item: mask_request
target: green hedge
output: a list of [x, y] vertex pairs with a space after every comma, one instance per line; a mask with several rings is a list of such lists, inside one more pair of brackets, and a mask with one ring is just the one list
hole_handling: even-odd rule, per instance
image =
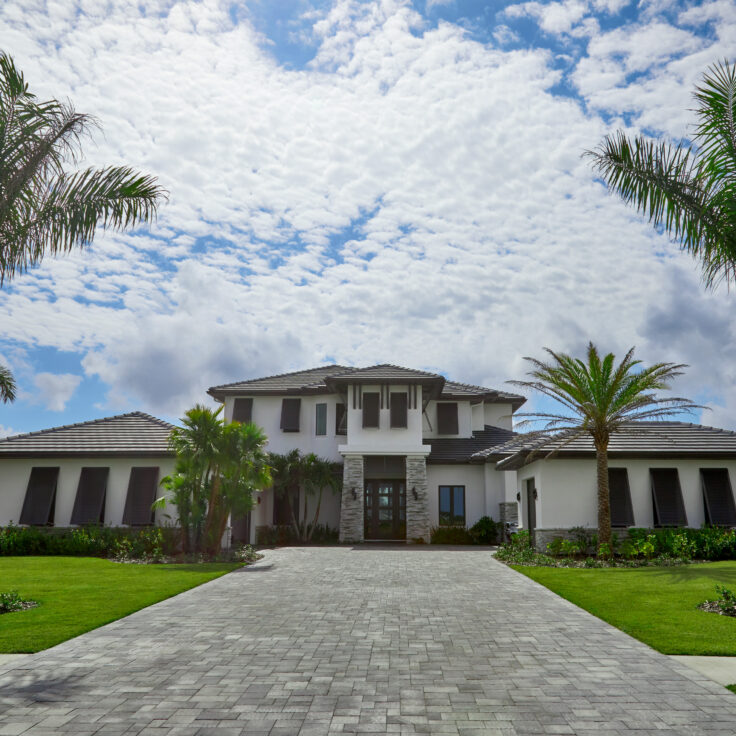
[[485, 545], [497, 544], [501, 526], [500, 522], [496, 522], [488, 516], [484, 516], [470, 528], [454, 526], [433, 527], [430, 534], [430, 544], [472, 545], [474, 544]]
[[649, 541], [654, 547], [654, 556], [678, 557], [683, 556], [706, 560], [736, 560], [736, 530], [718, 527], [704, 527], [699, 529], [685, 528], [670, 528], [656, 529], [634, 528], [628, 529], [628, 539], [622, 540], [617, 546], [616, 552], [626, 556], [631, 547], [640, 546]]
[[178, 530], [158, 527], [149, 527], [134, 529], [94, 526], [74, 528], [63, 528], [25, 527], [10, 525], [6, 527], [0, 527], [0, 556], [26, 556], [33, 555], [113, 557], [126, 557], [134, 559], [156, 557], [175, 554], [178, 540]]

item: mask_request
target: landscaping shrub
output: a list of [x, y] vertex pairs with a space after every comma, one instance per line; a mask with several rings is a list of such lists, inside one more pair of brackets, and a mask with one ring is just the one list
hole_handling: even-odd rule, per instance
[[24, 600], [21, 597], [18, 591], [11, 591], [9, 592], [0, 592], [0, 613], [5, 613], [19, 611], [23, 609]]
[[709, 600], [700, 605], [699, 608], [708, 612], [713, 612], [728, 616], [736, 617], [736, 593], [722, 585], [716, 584], [716, 591], [718, 598], [714, 600]]
[[520, 530], [512, 535], [508, 543], [500, 545], [496, 553], [496, 558], [504, 562], [512, 564], [517, 564], [547, 566], [558, 564], [552, 557], [537, 552], [530, 544], [530, 536], [528, 530]]
[[470, 545], [474, 543], [474, 539], [465, 527], [455, 526], [444, 526], [440, 527], [435, 527], [431, 529], [430, 538], [430, 544], [436, 544], [459, 545]]
[[[265, 526], [256, 526], [256, 545], [269, 547], [276, 546], [302, 545], [306, 542], [300, 541], [291, 525]], [[318, 524], [315, 527], [309, 544], [336, 544], [339, 540], [339, 531], [324, 524]]]
[[0, 529], [0, 556], [42, 556], [46, 555], [63, 556], [86, 556], [125, 559], [159, 559], [176, 553], [177, 533], [174, 528], [148, 527], [134, 529], [94, 526], [64, 529], [31, 527], [9, 526]]
[[473, 542], [480, 545], [493, 545], [498, 543], [502, 525], [500, 522], [495, 522], [490, 516], [483, 516], [468, 530]]
[[627, 543], [632, 542], [634, 550], [639, 549], [642, 555], [643, 539], [654, 547], [653, 551], [647, 548], [644, 555], [649, 557], [660, 556], [682, 559], [694, 559], [713, 560], [736, 559], [736, 530], [718, 527], [705, 527], [698, 529], [682, 528], [646, 529], [633, 528], [628, 530], [628, 538], [622, 545], [622, 553], [627, 554], [633, 548]]

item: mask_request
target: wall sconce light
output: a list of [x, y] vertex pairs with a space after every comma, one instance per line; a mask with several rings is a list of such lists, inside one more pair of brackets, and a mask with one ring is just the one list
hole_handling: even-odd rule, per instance
[[415, 485], [411, 490], [414, 500], [418, 500], [419, 497]]
[[357, 500], [357, 489], [356, 487], [352, 487], [351, 490], [353, 500]]
[[517, 492], [516, 497], [517, 502], [520, 502], [521, 500], [521, 493], [519, 492]]
[[536, 487], [533, 491], [533, 496], [534, 500], [537, 500], [538, 498], [538, 493]]
[[261, 503], [261, 498], [259, 495], [257, 498], [257, 504], [260, 505]]

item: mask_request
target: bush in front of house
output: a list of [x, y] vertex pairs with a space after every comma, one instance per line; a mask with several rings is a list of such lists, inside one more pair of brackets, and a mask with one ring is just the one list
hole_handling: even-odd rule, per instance
[[[298, 545], [303, 545], [306, 543], [300, 540], [291, 525], [256, 526], [256, 545], [267, 547]], [[326, 524], [316, 524], [311, 531], [311, 538], [307, 544], [320, 545], [339, 543], [339, 531]]]
[[483, 516], [469, 529], [469, 533], [475, 544], [484, 545], [494, 545], [498, 543], [502, 528], [502, 523], [494, 521], [490, 516]]
[[430, 532], [430, 544], [463, 545], [492, 545], [497, 543], [501, 526], [500, 522], [495, 522], [490, 516], [484, 516], [469, 528], [458, 526], [442, 526], [432, 528]]
[[0, 556], [85, 556], [124, 559], [159, 559], [176, 553], [177, 533], [174, 529], [158, 527], [147, 527], [139, 529], [130, 529], [99, 526], [92, 526], [64, 529], [11, 526], [0, 527]]

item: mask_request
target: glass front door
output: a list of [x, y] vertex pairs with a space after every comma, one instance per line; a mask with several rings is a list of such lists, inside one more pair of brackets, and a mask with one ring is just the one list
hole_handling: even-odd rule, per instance
[[365, 507], [364, 511], [365, 539], [371, 539], [402, 540], [406, 538], [406, 505], [405, 482], [401, 480], [373, 480], [365, 482]]

